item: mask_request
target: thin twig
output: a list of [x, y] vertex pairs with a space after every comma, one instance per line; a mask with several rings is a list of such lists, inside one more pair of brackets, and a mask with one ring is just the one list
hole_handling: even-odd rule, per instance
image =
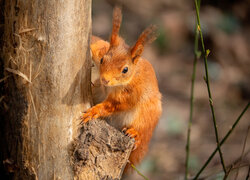
[[[242, 150], [241, 155], [239, 161], [239, 166], [241, 162], [244, 154], [245, 149], [248, 136], [250, 128], [250, 126], [248, 126], [248, 127], [244, 141]], [[236, 171], [235, 180], [237, 180], [238, 175], [239, 171], [239, 169]]]
[[[229, 174], [233, 168], [235, 166], [231, 165], [230, 166], [227, 171], [225, 175], [224, 176], [223, 180], [226, 180], [229, 175]], [[238, 169], [239, 169], [239, 168], [238, 167]]]
[[[201, 179], [207, 179], [207, 178], [216, 174], [220, 174], [223, 173], [223, 170], [219, 170], [221, 169], [218, 167], [222, 165], [216, 166], [214, 166], [206, 171], [206, 173], [202, 173], [204, 174], [198, 178]], [[226, 168], [231, 170], [232, 171], [236, 170], [240, 168], [245, 167], [249, 165], [250, 164], [246, 162], [242, 163], [242, 160], [240, 166], [239, 163], [240, 158], [237, 159], [233, 161], [235, 162], [230, 163], [230, 165], [226, 165], [228, 166]], [[248, 151], [244, 153], [243, 158], [245, 157], [249, 154], [250, 150], [250, 148]], [[193, 177], [189, 178], [191, 179], [195, 178]], [[229, 172], [228, 170], [227, 172]]]
[[211, 107], [212, 116], [216, 139], [216, 141], [218, 148], [220, 156], [221, 163], [225, 174], [226, 174], [226, 170], [224, 161], [222, 152], [220, 147], [219, 138], [217, 127], [217, 126], [214, 109], [213, 105], [213, 101], [212, 96], [210, 89], [209, 76], [208, 71], [207, 58], [209, 51], [206, 51], [205, 47], [202, 33], [201, 29], [199, 13], [199, 6], [197, 0], [195, 0], [195, 4], [197, 19], [198, 26], [197, 27], [199, 31], [202, 48], [202, 50], [204, 57], [205, 68], [206, 80], [207, 87], [209, 99], [210, 109]]
[[240, 165], [239, 165], [235, 167], [232, 167], [232, 170], [234, 170], [246, 167], [250, 165], [249, 163], [245, 163]]
[[[243, 164], [236, 166], [235, 167], [231, 165], [227, 167], [230, 171], [230, 172], [236, 170], [246, 167], [248, 167], [250, 164], [248, 163], [244, 163], [246, 164]], [[212, 176], [214, 175], [223, 173], [223, 169], [222, 171], [219, 171], [215, 174], [213, 174], [209, 176], [204, 177], [201, 179], [207, 179]], [[228, 177], [229, 173], [228, 173], [224, 176], [223, 180]]]
[[[211, 176], [215, 174], [219, 174], [223, 172], [224, 171], [220, 169], [219, 166], [222, 166], [220, 165], [218, 166], [217, 164], [216, 166], [214, 166], [206, 171], [206, 173], [202, 173], [204, 174], [198, 178], [201, 179], [206, 179]], [[231, 168], [231, 170], [235, 170], [239, 167], [242, 167], [242, 162], [244, 162], [244, 167], [248, 165], [250, 163], [247, 163], [243, 161], [241, 161], [241, 166], [239, 166], [240, 157], [238, 158], [228, 165], [227, 166], [226, 168], [229, 169]], [[242, 158], [244, 158], [250, 153], [250, 149], [248, 149], [244, 154]], [[193, 177], [189, 179], [195, 178]], [[228, 170], [227, 172], [229, 172]]]
[[[234, 123], [231, 128], [227, 133], [219, 144], [221, 145], [219, 146], [222, 146], [228, 138], [232, 132], [235, 128], [236, 126], [239, 122], [242, 117], [249, 107], [250, 103], [248, 103], [239, 116]], [[215, 150], [212, 153], [208, 159], [198, 172], [194, 178], [194, 180], [198, 179], [198, 178], [203, 171], [207, 166], [214, 156], [218, 150], [218, 148], [219, 150], [218, 145]]]
[[234, 162], [234, 164], [237, 164], [241, 162], [244, 162], [243, 159], [245, 157], [250, 153], [250, 149], [249, 148], [246, 152], [245, 151], [243, 155], [241, 159], [241, 157], [237, 158]]
[[141, 173], [131, 162], [127, 162], [130, 163], [131, 167], [142, 177], [146, 180], [149, 180], [146, 176]]
[[249, 164], [248, 172], [246, 178], [246, 180], [249, 180], [250, 174], [250, 166]]
[[[191, 129], [193, 118], [193, 113], [194, 95], [194, 87], [196, 76], [196, 68], [197, 62], [200, 56], [200, 52], [198, 50], [199, 30], [198, 32], [197, 26], [198, 26], [196, 22], [195, 34], [194, 49], [194, 54], [193, 69], [191, 83], [191, 91], [190, 106], [190, 110], [188, 126], [187, 135], [186, 153], [185, 168], [185, 180], [189, 179], [188, 178], [189, 166], [190, 146], [190, 141]], [[200, 1], [202, 0], [198, 0], [198, 4], [200, 8]]]

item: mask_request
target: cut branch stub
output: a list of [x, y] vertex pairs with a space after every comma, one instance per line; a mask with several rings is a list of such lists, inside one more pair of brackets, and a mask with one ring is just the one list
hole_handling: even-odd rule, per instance
[[134, 139], [131, 139], [113, 127], [109, 125], [103, 120], [91, 120], [81, 128], [81, 132], [77, 140], [75, 141], [74, 146], [73, 156], [74, 160], [74, 169], [77, 175], [81, 179], [87, 179], [91, 180], [98, 179], [120, 179], [134, 144]]

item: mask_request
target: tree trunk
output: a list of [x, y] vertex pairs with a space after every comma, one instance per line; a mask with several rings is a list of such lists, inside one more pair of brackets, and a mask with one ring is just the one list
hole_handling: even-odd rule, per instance
[[90, 89], [90, 69], [89, 46], [91, 30], [91, 0], [34, 0], [30, 1], [20, 0], [6, 0], [4, 7], [4, 29], [2, 53], [5, 81], [4, 95], [1, 101], [1, 109], [4, 113], [1, 122], [4, 126], [1, 131], [2, 138], [1, 143], [4, 147], [2, 149], [1, 158], [5, 167], [12, 176], [13, 179], [37, 179], [41, 180], [58, 179], [73, 179], [74, 175], [69, 152], [73, 138], [77, 136], [77, 128], [80, 112], [90, 107], [91, 92]]

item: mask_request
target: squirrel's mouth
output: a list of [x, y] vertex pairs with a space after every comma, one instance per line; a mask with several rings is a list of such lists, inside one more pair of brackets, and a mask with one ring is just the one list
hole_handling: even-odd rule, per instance
[[117, 86], [117, 84], [111, 81], [106, 79], [107, 78], [102, 77], [100, 80], [102, 85], [107, 87], [116, 86]]
[[106, 78], [107, 77], [100, 77], [100, 81], [103, 86], [108, 87], [114, 87], [123, 86], [128, 84], [128, 83], [126, 80], [125, 82], [120, 80], [112, 79], [111, 80]]
[[120, 86], [120, 84], [116, 84], [108, 83], [106, 84], [102, 83], [103, 86], [108, 87], [113, 87]]
[[110, 81], [103, 77], [101, 78], [101, 82], [104, 86], [108, 86], [108, 85]]
[[123, 84], [117, 83], [113, 83], [111, 82], [105, 83], [101, 81], [101, 84], [106, 87], [119, 87], [125, 85]]

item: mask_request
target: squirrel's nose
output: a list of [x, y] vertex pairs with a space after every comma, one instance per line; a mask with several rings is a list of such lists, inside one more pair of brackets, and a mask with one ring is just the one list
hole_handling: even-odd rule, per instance
[[102, 76], [101, 80], [104, 85], [107, 85], [109, 82], [109, 80], [107, 80], [103, 77]]

